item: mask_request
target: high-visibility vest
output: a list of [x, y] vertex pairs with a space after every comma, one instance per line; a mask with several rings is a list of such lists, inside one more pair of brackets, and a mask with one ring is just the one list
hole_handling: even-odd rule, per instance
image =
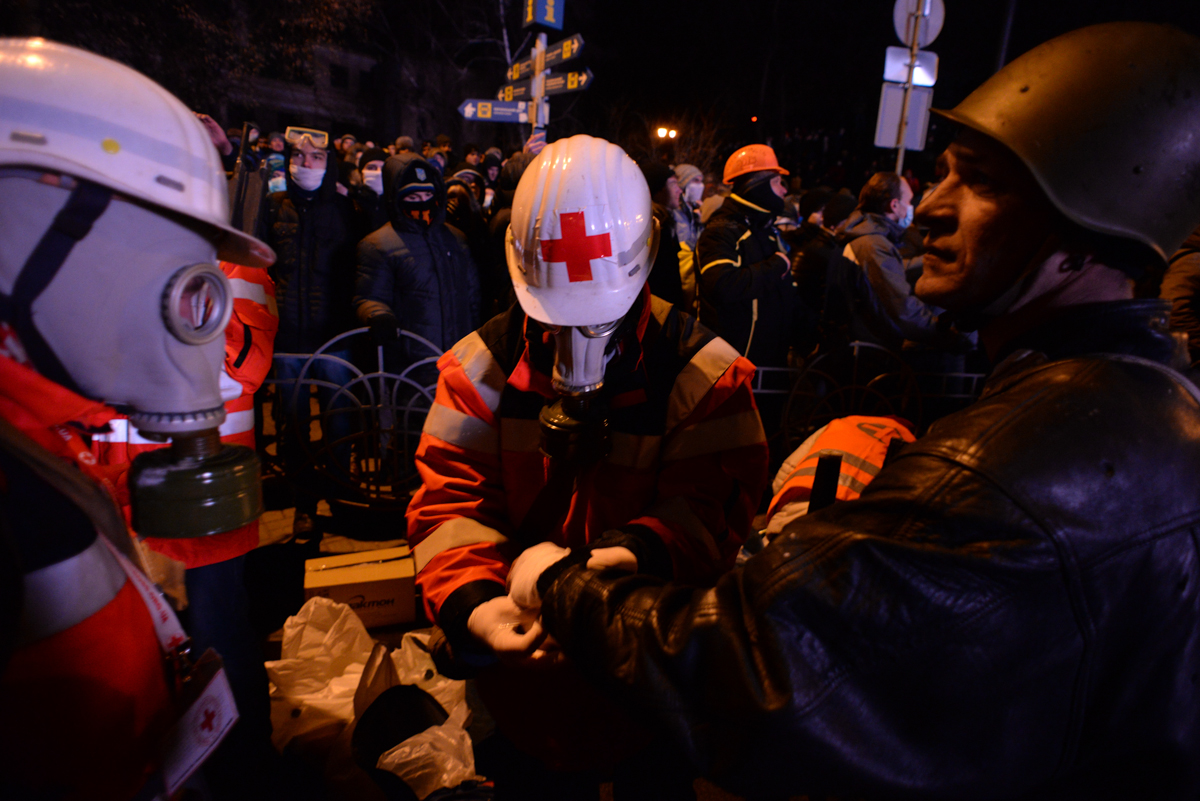
[[772, 487], [774, 494], [767, 513], [767, 533], [773, 533], [781, 529], [783, 524], [807, 512], [818, 461], [822, 455], [836, 455], [842, 457], [836, 492], [837, 501], [857, 499], [883, 467], [890, 443], [898, 438], [905, 442], [912, 442], [916, 439], [904, 422], [888, 417], [851, 416], [834, 420], [816, 432], [790, 455], [778, 472]]

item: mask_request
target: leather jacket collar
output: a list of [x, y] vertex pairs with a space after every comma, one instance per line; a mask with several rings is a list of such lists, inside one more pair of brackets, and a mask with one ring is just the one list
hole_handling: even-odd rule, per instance
[[1046, 362], [1094, 354], [1121, 354], [1137, 356], [1164, 364], [1171, 364], [1176, 354], [1177, 345], [1168, 328], [1170, 303], [1156, 298], [1084, 304], [1069, 307], [1053, 319], [1026, 332], [1005, 345], [998, 355], [997, 364], [987, 383], [985, 395], [1018, 373]]

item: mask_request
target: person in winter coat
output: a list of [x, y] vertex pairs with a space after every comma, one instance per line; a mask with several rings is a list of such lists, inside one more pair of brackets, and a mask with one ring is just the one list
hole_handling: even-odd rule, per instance
[[980, 799], [1195, 799], [1200, 793], [1200, 576], [1196, 537], [1200, 498], [1191, 479], [1200, 471], [1200, 387], [1170, 366], [1179, 351], [1166, 326], [1167, 302], [1133, 299], [1132, 278], [1165, 264], [1200, 218], [1200, 198], [1190, 177], [1200, 173], [1200, 140], [1192, 134], [1200, 111], [1200, 40], [1171, 26], [1113, 22], [1067, 33], [1013, 60], [952, 110], [937, 112], [964, 127], [941, 158], [947, 175], [915, 212], [928, 234], [918, 296], [977, 326], [995, 366], [979, 402], [942, 420], [880, 468], [860, 496], [792, 520], [761, 552], [708, 587], [588, 568], [575, 547], [565, 559], [544, 544], [529, 549], [508, 573], [515, 606], [534, 616], [570, 659], [622, 703], [642, 709], [697, 767], [740, 796], [757, 797]]
[[[397, 373], [427, 353], [413, 351], [409, 340], [397, 341], [400, 328], [419, 335], [445, 350], [472, 331], [479, 322], [480, 302], [478, 274], [465, 246], [445, 225], [446, 191], [439, 172], [413, 153], [390, 157], [384, 164], [384, 198], [390, 222], [358, 243], [353, 302], [359, 322], [370, 327], [376, 341], [386, 345], [385, 356], [388, 370]], [[436, 369], [431, 365], [418, 371], [417, 382], [432, 384], [436, 379]]]
[[[299, 375], [309, 356], [331, 339], [354, 326], [351, 304], [354, 276], [355, 223], [352, 202], [338, 191], [338, 163], [327, 149], [328, 135], [319, 132], [289, 127], [287, 189], [267, 196], [265, 213], [260, 216], [261, 236], [279, 255], [271, 271], [276, 286], [279, 326], [275, 341], [276, 378], [300, 382], [281, 384], [277, 419], [287, 433], [279, 451], [291, 478], [301, 486], [296, 508], [295, 531], [301, 535], [312, 531], [318, 501], [330, 491], [313, 471], [313, 448], [309, 441], [310, 388], [303, 380], [320, 380], [339, 387], [351, 381], [354, 373], [345, 363], [351, 359], [350, 347], [344, 343], [324, 352], [332, 358], [313, 360], [304, 376]], [[352, 434], [353, 426], [350, 414], [326, 415], [325, 438], [344, 440]], [[322, 412], [350, 405], [349, 399], [335, 397], [335, 390], [319, 385], [317, 393]], [[345, 441], [333, 451], [337, 466], [346, 471], [352, 454]]]
[[651, 193], [653, 214], [659, 225], [660, 235], [658, 252], [648, 280], [651, 292], [656, 296], [686, 311], [680, 266], [680, 246], [672, 213], [680, 204], [681, 190], [674, 173], [668, 166], [657, 160], [649, 160], [639, 164]]
[[509, 158], [502, 168], [497, 183], [492, 215], [488, 223], [490, 242], [491, 263], [495, 269], [490, 282], [484, 282], [485, 287], [490, 286], [491, 295], [484, 295], [484, 317], [489, 318], [511, 306], [516, 301], [511, 277], [507, 268], [505, 252], [505, 239], [512, 215], [512, 204], [516, 189], [522, 175], [534, 158], [532, 153], [520, 152]]
[[388, 156], [387, 152], [378, 148], [374, 148], [363, 152], [359, 167], [363, 183], [352, 186], [349, 191], [349, 195], [354, 205], [359, 240], [373, 232], [388, 222], [387, 212], [382, 197], [383, 193], [382, 168]]
[[892, 326], [863, 326], [877, 330], [893, 328], [902, 335], [902, 339], [875, 342], [898, 351], [906, 339], [916, 342], [929, 342], [938, 337], [938, 310], [917, 298], [905, 275], [910, 266], [902, 257], [898, 246], [911, 222], [913, 210], [911, 187], [895, 173], [881, 172], [872, 176], [860, 192], [858, 207], [848, 220], [840, 238], [844, 246], [843, 255], [862, 269]]
[[764, 145], [750, 145], [732, 154], [725, 167], [724, 181], [733, 185], [731, 194], [707, 223], [698, 244], [700, 320], [758, 366], [785, 367], [792, 342], [795, 310], [799, 301], [787, 249], [772, 221], [783, 210], [783, 176], [788, 172], [779, 167], [772, 149]]

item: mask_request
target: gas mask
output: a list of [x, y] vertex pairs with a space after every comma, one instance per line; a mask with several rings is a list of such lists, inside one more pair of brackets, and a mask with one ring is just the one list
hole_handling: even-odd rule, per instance
[[257, 458], [252, 450], [221, 445], [217, 429], [225, 418], [218, 375], [224, 358], [224, 329], [232, 312], [233, 294], [228, 281], [215, 264], [215, 248], [207, 238], [171, 218], [125, 200], [96, 185], [63, 177], [61, 187], [42, 183], [40, 171], [0, 170], [0, 291], [8, 296], [9, 320], [39, 373], [80, 394], [119, 407], [146, 438], [173, 442], [173, 447], [145, 453], [136, 458], [129, 479], [136, 531], [144, 536], [201, 536], [239, 527], [262, 513]]
[[561, 397], [542, 409], [539, 420], [542, 432], [542, 450], [546, 455], [571, 464], [586, 464], [603, 457], [609, 450], [608, 426], [605, 411], [594, 401], [604, 382], [605, 368], [613, 357], [615, 344], [612, 339], [622, 320], [594, 326], [544, 326], [554, 337], [555, 359], [551, 384]]

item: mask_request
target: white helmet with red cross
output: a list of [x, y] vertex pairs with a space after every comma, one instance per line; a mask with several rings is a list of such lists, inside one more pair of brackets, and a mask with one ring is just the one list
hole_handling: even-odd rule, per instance
[[510, 228], [506, 238], [507, 261], [518, 300], [528, 316], [545, 323], [561, 326], [595, 326], [617, 321], [628, 311], [642, 290], [654, 261], [659, 238], [658, 224], [653, 215], [649, 190], [640, 168], [620, 147], [602, 139], [579, 135], [549, 144], [523, 174], [515, 194]]

